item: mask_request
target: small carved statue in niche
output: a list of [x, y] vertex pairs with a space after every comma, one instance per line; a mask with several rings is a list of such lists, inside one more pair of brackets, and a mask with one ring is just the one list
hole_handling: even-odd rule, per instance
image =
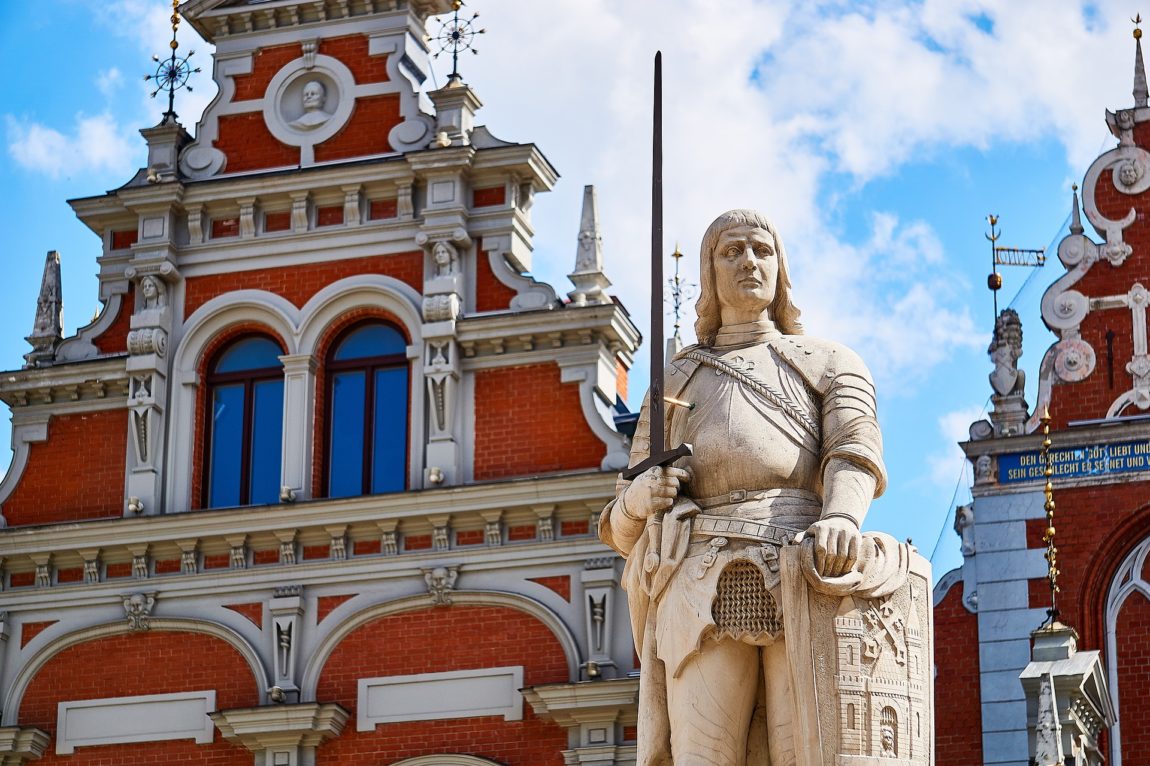
[[435, 277], [441, 277], [450, 276], [454, 271], [455, 257], [456, 257], [454, 249], [451, 245], [445, 242], [437, 242], [433, 251], [433, 257], [435, 268]]
[[880, 729], [881, 745], [881, 757], [896, 758], [897, 754], [895, 743], [895, 735], [893, 727], [888, 724], [883, 724]]
[[304, 130], [309, 130], [320, 126], [328, 121], [332, 115], [324, 109], [326, 101], [326, 89], [322, 82], [314, 79], [305, 84], [302, 92], [303, 114], [290, 123], [291, 127]]
[[984, 454], [977, 457], [975, 464], [975, 478], [977, 483], [981, 483], [993, 481], [994, 477], [993, 460], [990, 455]]
[[163, 282], [154, 276], [145, 276], [140, 282], [140, 289], [143, 300], [143, 307], [145, 310], [162, 308], [166, 306], [166, 288]]
[[1018, 369], [1017, 363], [1022, 354], [1022, 324], [1017, 312], [1011, 309], [1004, 309], [996, 320], [993, 340], [988, 351], [995, 368], [988, 378], [996, 395], [1004, 397], [1014, 394], [1023, 395], [1025, 388], [1025, 373]]

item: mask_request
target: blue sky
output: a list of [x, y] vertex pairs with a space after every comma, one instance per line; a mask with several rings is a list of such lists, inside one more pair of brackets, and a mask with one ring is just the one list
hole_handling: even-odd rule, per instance
[[[646, 317], [650, 57], [657, 48], [664, 50], [666, 247], [682, 244], [689, 279], [696, 271], [698, 239], [710, 220], [729, 207], [758, 207], [774, 219], [788, 247], [797, 297], [809, 333], [848, 342], [862, 354], [876, 375], [891, 483], [887, 495], [875, 503], [866, 526], [913, 539], [932, 558], [938, 577], [960, 561], [951, 527], [953, 503], [968, 499], [969, 474], [955, 445], [989, 398], [987, 346], [992, 324], [985, 214], [999, 213], [1005, 245], [1051, 247], [1065, 232], [1071, 185], [1109, 141], [1103, 109], [1130, 106], [1133, 52], [1129, 9], [1123, 2], [941, 0], [844, 2], [667, 0], [656, 4], [599, 0], [473, 0], [488, 31], [460, 68], [485, 104], [478, 117], [501, 139], [537, 143], [563, 176], [555, 191], [536, 199], [536, 275], [566, 292], [574, 259], [583, 184], [597, 185], [608, 277], [634, 317]], [[6, 233], [0, 301], [0, 368], [19, 369], [33, 318], [44, 253], [56, 248], [63, 258], [65, 321], [71, 332], [98, 309], [95, 275], [99, 241], [76, 220], [64, 200], [99, 193], [125, 183], [147, 156], [138, 129], [157, 123], [164, 105], [148, 98], [143, 75], [153, 70], [150, 54], [166, 51], [168, 3], [163, 0], [42, 0], [0, 5], [0, 61], [11, 74], [0, 114], [0, 225]], [[1062, 269], [1055, 258], [1041, 273], [1006, 268], [1000, 305], [1013, 302], [1023, 316], [1029, 399], [1033, 400], [1039, 361], [1053, 338], [1038, 319], [1037, 300]], [[209, 76], [209, 49], [186, 24], [180, 38], [207, 70], [176, 106], [189, 131], [215, 90]], [[647, 372], [645, 351], [633, 371], [632, 404], [637, 404]], [[451, 62], [439, 59], [434, 80], [441, 84]]]

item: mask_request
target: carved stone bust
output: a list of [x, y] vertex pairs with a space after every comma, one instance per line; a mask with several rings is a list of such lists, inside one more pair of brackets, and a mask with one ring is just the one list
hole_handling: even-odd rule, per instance
[[323, 83], [318, 80], [311, 80], [303, 86], [302, 95], [303, 114], [289, 124], [294, 128], [305, 130], [311, 130], [327, 122], [333, 116], [324, 109], [326, 101], [326, 88]]

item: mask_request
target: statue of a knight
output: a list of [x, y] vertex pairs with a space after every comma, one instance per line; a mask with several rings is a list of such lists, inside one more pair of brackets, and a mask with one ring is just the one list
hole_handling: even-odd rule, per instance
[[[780, 550], [800, 538], [812, 539], [814, 576], [832, 583], [858, 578], [865, 541], [859, 528], [872, 500], [884, 490], [885, 480], [873, 382], [862, 360], [845, 346], [804, 335], [791, 296], [784, 248], [771, 222], [752, 210], [732, 210], [715, 219], [702, 239], [696, 344], [678, 353], [665, 369], [664, 396], [693, 406], [668, 406], [665, 424], [667, 444], [693, 444], [693, 454], [667, 467], [653, 467], [629, 482], [620, 478], [616, 497], [601, 514], [600, 538], [627, 559], [623, 577], [642, 668], [637, 766], [742, 766], [748, 763], [787, 766], [796, 762], [795, 705], [786, 647], [787, 620], [780, 595]], [[634, 466], [649, 456], [647, 404], [643, 406], [629, 459]]]

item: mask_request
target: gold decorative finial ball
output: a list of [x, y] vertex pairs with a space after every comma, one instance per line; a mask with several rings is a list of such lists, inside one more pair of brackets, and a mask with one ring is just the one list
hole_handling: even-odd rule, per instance
[[1002, 288], [1003, 282], [1002, 276], [995, 272], [988, 275], [987, 283], [990, 290], [996, 291]]
[[1142, 30], [1139, 28], [1135, 28], [1133, 31], [1133, 37], [1137, 40], [1141, 38], [1142, 34]]

